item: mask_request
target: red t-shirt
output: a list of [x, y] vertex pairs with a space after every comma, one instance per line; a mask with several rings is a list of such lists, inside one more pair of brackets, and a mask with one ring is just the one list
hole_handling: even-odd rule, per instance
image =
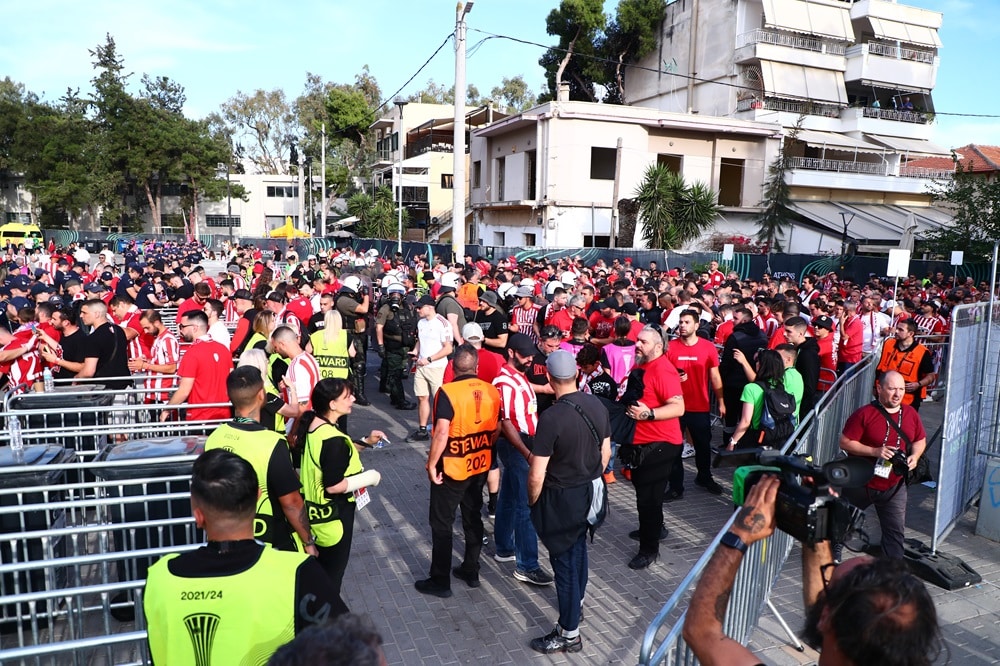
[[[643, 376], [644, 388], [641, 402], [651, 409], [666, 404], [670, 398], [683, 395], [679, 374], [674, 366], [664, 354], [654, 360], [639, 366], [646, 371]], [[633, 441], [637, 445], [659, 442], [668, 442], [678, 446], [682, 445], [682, 435], [678, 417], [653, 421], [645, 420], [637, 421]]]
[[302, 322], [308, 322], [314, 313], [310, 300], [300, 295], [299, 297], [288, 302], [286, 309], [290, 311]]
[[863, 351], [863, 346], [864, 326], [860, 317], [856, 315], [846, 321], [840, 341], [838, 358], [840, 362], [849, 363], [857, 363], [862, 359]]
[[591, 314], [589, 322], [592, 337], [597, 338], [614, 338], [614, 329], [615, 317], [607, 318], [598, 311]]
[[716, 344], [724, 345], [726, 341], [732, 333], [735, 324], [735, 320], [728, 320], [719, 325], [716, 332], [715, 339]]
[[[819, 349], [820, 368], [836, 372], [837, 356], [833, 341], [834, 337], [832, 332], [824, 338], [816, 337]], [[828, 373], [822, 373], [819, 377], [820, 380], [826, 379], [830, 380], [834, 378]], [[821, 380], [817, 387], [817, 390], [825, 390], [829, 388], [829, 383], [825, 387]]]
[[633, 342], [638, 342], [638, 336], [641, 332], [645, 326], [645, 325], [638, 321], [633, 319], [630, 324], [630, 330], [626, 337]]
[[565, 307], [556, 312], [546, 321], [546, 325], [554, 325], [562, 331], [565, 337], [569, 336], [571, 329], [573, 320], [573, 316], [569, 313], [569, 309]]
[[[226, 381], [233, 368], [232, 355], [227, 347], [206, 337], [195, 340], [181, 358], [177, 372], [178, 377], [195, 379], [187, 400], [188, 404], [228, 403], [229, 399], [226, 387]], [[202, 408], [192, 407], [187, 409], [187, 421], [230, 418], [231, 410], [228, 406]]]
[[[908, 453], [907, 446], [879, 409], [870, 404], [862, 407], [849, 417], [843, 429], [843, 435], [852, 440], [875, 449], [885, 446], [901, 449]], [[913, 443], [926, 438], [926, 433], [918, 413], [910, 407], [902, 405], [902, 413], [888, 414]], [[877, 491], [887, 490], [895, 486], [902, 478], [891, 471], [888, 478], [873, 476], [866, 486], [871, 489]], [[876, 459], [872, 455], [871, 459], [874, 464]]]
[[[495, 378], [499, 375], [500, 371], [504, 364], [503, 358], [497, 353], [482, 348], [478, 350], [478, 361], [477, 374], [478, 378], [486, 382], [492, 383]], [[448, 383], [454, 380], [453, 362], [450, 359], [446, 367], [442, 383]]]
[[709, 395], [708, 390], [710, 384], [709, 375], [710, 369], [719, 365], [718, 353], [714, 344], [702, 338], [696, 338], [696, 344], [689, 346], [679, 339], [672, 340], [666, 351], [666, 356], [678, 371], [686, 373], [687, 379], [681, 383], [685, 404], [685, 412], [698, 413], [706, 413], [710, 411]]
[[181, 318], [186, 312], [193, 311], [203, 311], [203, 303], [199, 303], [193, 296], [183, 301], [178, 305], [175, 319], [177, 322], [181, 322]]

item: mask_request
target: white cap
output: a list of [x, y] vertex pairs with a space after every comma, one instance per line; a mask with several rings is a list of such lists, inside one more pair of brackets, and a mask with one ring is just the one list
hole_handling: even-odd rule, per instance
[[577, 277], [573, 272], [567, 271], [561, 274], [560, 281], [565, 285], [573, 285], [576, 283]]
[[483, 331], [480, 325], [474, 322], [470, 322], [465, 325], [462, 330], [462, 335], [463, 339], [482, 340], [484, 337]]
[[457, 288], [458, 284], [458, 275], [449, 271], [441, 276], [439, 282], [441, 286], [446, 287], [452, 287]]

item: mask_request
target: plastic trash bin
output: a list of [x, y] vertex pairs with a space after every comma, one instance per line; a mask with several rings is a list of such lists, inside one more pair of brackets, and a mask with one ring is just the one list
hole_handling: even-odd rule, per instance
[[[70, 462], [76, 457], [73, 451], [59, 446], [31, 445], [23, 449], [23, 465], [16, 462], [9, 446], [0, 448], [0, 466], [4, 471], [0, 476], [0, 489], [25, 489], [22, 493], [0, 494], [0, 506], [7, 507], [38, 505], [62, 501], [66, 495], [60, 490], [43, 492], [31, 489], [43, 486], [63, 485], [67, 476], [64, 470], [46, 469], [46, 466]], [[17, 562], [55, 561], [66, 556], [66, 543], [63, 539], [33, 538], [26, 536], [10, 539], [8, 535], [28, 535], [32, 532], [65, 527], [65, 515], [63, 510], [50, 510], [36, 507], [29, 510], [0, 514], [0, 562], [6, 565]], [[21, 593], [38, 592], [66, 587], [67, 572], [63, 566], [5, 574], [0, 578], [0, 597]], [[7, 633], [16, 630], [19, 623], [30, 628], [31, 618], [30, 604], [0, 604], [0, 632]], [[40, 627], [48, 623], [48, 604], [42, 601], [35, 604], [35, 611]], [[12, 467], [19, 467], [14, 473], [6, 470]]]
[[[122, 497], [124, 502], [110, 507], [111, 523], [140, 523], [147, 521], [192, 516], [189, 498], [137, 500], [133, 498], [171, 493], [189, 493], [193, 460], [150, 464], [142, 462], [150, 459], [198, 455], [204, 451], [205, 436], [187, 436], [135, 440], [108, 446], [97, 456], [96, 461], [134, 461], [136, 465], [100, 468], [93, 471], [101, 481], [124, 481], [147, 478], [183, 476], [183, 480], [127, 484], [106, 487], [107, 497]], [[151, 548], [186, 545], [192, 542], [193, 526], [177, 525], [172, 527], [152, 528], [133, 527], [127, 530], [114, 529], [115, 549], [120, 552]], [[118, 570], [121, 581], [143, 580], [148, 568], [156, 558], [138, 557]]]
[[62, 390], [46, 393], [27, 392], [14, 398], [11, 402], [11, 409], [15, 411], [28, 410], [32, 412], [22, 416], [22, 431], [36, 431], [45, 429], [51, 432], [51, 436], [44, 438], [47, 442], [78, 451], [96, 451], [102, 444], [96, 435], [59, 436], [59, 430], [66, 428], [80, 429], [89, 426], [106, 426], [110, 420], [110, 413], [106, 411], [94, 411], [100, 408], [106, 408], [112, 405], [114, 398], [112, 394], [96, 390], [92, 387], [73, 387], [70, 393]]

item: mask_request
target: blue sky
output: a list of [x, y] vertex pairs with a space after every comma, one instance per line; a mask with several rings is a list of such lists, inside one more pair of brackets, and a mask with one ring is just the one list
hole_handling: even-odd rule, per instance
[[[307, 0], [282, 6], [259, 0], [173, 0], [168, 3], [141, 3], [118, 0], [93, 0], [88, 3], [40, 0], [28, 3], [14, 3], [4, 8], [5, 46], [0, 52], [0, 76], [8, 76], [50, 99], [58, 98], [68, 86], [88, 90], [92, 71], [88, 51], [112, 33], [137, 85], [141, 73], [168, 76], [185, 86], [188, 96], [187, 113], [195, 118], [207, 115], [238, 90], [282, 88], [291, 99], [300, 94], [308, 71], [328, 80], [347, 83], [367, 63], [387, 96], [401, 86], [434, 51], [454, 28], [456, 0], [371, 0], [360, 2]], [[960, 146], [971, 142], [1000, 145], [1000, 119], [947, 116], [963, 113], [1000, 115], [1000, 92], [992, 75], [983, 76], [993, 65], [988, 57], [1000, 23], [1000, 0], [906, 0], [908, 4], [943, 12], [941, 63], [934, 95], [938, 116], [934, 140], [946, 146]], [[485, 93], [505, 76], [521, 74], [537, 93], [545, 81], [537, 62], [543, 48], [492, 38], [475, 47], [487, 31], [545, 44], [553, 42], [545, 32], [545, 17], [557, 0], [477, 0], [468, 17], [469, 39], [468, 81]], [[454, 74], [454, 50], [450, 41], [402, 94], [422, 89], [429, 78], [449, 86]], [[617, 0], [607, 0], [606, 7], [613, 8]]]

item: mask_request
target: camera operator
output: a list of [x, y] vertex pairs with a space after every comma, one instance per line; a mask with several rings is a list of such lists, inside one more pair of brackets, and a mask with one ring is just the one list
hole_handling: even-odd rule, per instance
[[[818, 663], [822, 666], [839, 665], [921, 666], [935, 663], [943, 645], [933, 602], [922, 582], [892, 561], [859, 557], [835, 566], [828, 540], [802, 546], [803, 599], [807, 610], [804, 638], [821, 652]], [[776, 476], [767, 475], [752, 487], [738, 517], [707, 565], [694, 592], [683, 628], [683, 637], [702, 664], [757, 665], [762, 661], [743, 645], [724, 634], [722, 624], [737, 572], [748, 546], [771, 535], [775, 527], [775, 502], [781, 481]]]
[[888, 371], [876, 383], [877, 399], [854, 412], [845, 423], [840, 440], [840, 448], [850, 456], [858, 456], [870, 459], [876, 468], [866, 487], [845, 489], [842, 497], [862, 510], [874, 504], [882, 533], [882, 552], [888, 558], [902, 559], [907, 496], [906, 472], [915, 468], [926, 447], [926, 434], [920, 418], [915, 409], [903, 403], [906, 392], [906, 383], [903, 376], [895, 371]]

